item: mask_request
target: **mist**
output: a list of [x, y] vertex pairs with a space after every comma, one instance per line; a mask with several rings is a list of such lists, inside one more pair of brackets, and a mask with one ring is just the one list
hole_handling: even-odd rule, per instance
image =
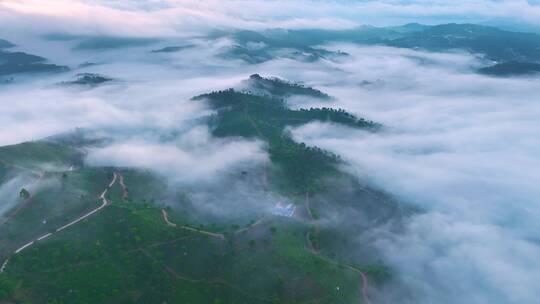
[[22, 175], [18, 175], [2, 180], [2, 183], [0, 187], [0, 197], [4, 198], [0, 208], [0, 217], [5, 216], [10, 209], [15, 206], [20, 199], [19, 194], [20, 189], [26, 187], [30, 186], [31, 179], [27, 176]]
[[[391, 264], [398, 268], [405, 284], [414, 290], [415, 297], [410, 303], [455, 303], [455, 294], [459, 294], [470, 303], [515, 303], [532, 302], [540, 296], [534, 286], [540, 272], [540, 244], [536, 232], [540, 228], [536, 219], [540, 214], [538, 182], [540, 177], [534, 168], [540, 166], [538, 155], [540, 125], [537, 118], [540, 112], [536, 91], [538, 78], [505, 80], [482, 77], [466, 71], [474, 63], [474, 58], [461, 54], [432, 55], [398, 50], [348, 49], [357, 59], [338, 67], [342, 74], [331, 78], [348, 79], [336, 85], [329, 83], [328, 90], [338, 97], [337, 105], [384, 124], [386, 129], [382, 134], [357, 131], [325, 123], [315, 123], [291, 130], [296, 140], [327, 149], [344, 157], [351, 166], [346, 169], [365, 181], [399, 196], [403, 201], [421, 208], [422, 212], [408, 220], [404, 234], [390, 233], [383, 228], [373, 232], [377, 246]], [[404, 301], [394, 285], [381, 292], [381, 301], [392, 303]], [[358, 86], [360, 79], [382, 80], [374, 85]], [[434, 58], [433, 64], [426, 65], [421, 62]], [[300, 100], [298, 107], [310, 105]]]
[[[52, 62], [71, 67], [71, 72], [44, 76], [15, 76], [15, 83], [0, 86], [0, 146], [36, 140], [82, 128], [107, 139], [104, 144], [87, 148], [86, 166], [108, 166], [149, 171], [166, 180], [168, 184], [195, 190], [191, 199], [198, 212], [214, 218], [245, 217], [267, 214], [280, 196], [266, 193], [259, 179], [261, 168], [270, 164], [263, 142], [236, 138], [214, 139], [204, 120], [213, 113], [205, 103], [192, 100], [193, 96], [216, 90], [242, 86], [240, 82], [254, 73], [305, 83], [333, 96], [332, 102], [296, 97], [287, 101], [292, 108], [326, 107], [341, 108], [384, 125], [383, 132], [372, 133], [320, 122], [288, 130], [295, 140], [336, 153], [346, 161], [342, 169], [420, 211], [407, 219], [401, 233], [384, 226], [366, 232], [383, 259], [396, 273], [396, 281], [376, 292], [375, 303], [456, 303], [456, 294], [469, 303], [533, 303], [540, 298], [540, 240], [538, 236], [540, 211], [540, 137], [540, 108], [537, 77], [502, 79], [480, 76], [473, 71], [484, 63], [481, 57], [462, 52], [437, 53], [391, 48], [334, 44], [321, 46], [327, 49], [344, 51], [351, 55], [343, 59], [302, 62], [280, 57], [258, 64], [222, 59], [219, 52], [233, 43], [226, 38], [211, 40], [204, 36], [218, 29], [314, 28], [343, 29], [367, 23], [383, 25], [416, 21], [419, 14], [421, 21], [475, 21], [522, 16], [534, 25], [540, 18], [539, 6], [523, 1], [460, 1], [463, 5], [448, 5], [443, 1], [379, 1], [360, 1], [349, 7], [342, 1], [233, 1], [160, 1], [154, 5], [71, 1], [59, 1], [49, 11], [38, 12], [38, 1], [7, 1], [0, 4], [0, 36], [18, 44], [15, 49], [46, 57]], [[147, 45], [96, 50], [81, 50], [76, 47], [81, 39], [98, 36], [149, 38], [157, 40]], [[0, 215], [17, 203], [14, 194], [26, 181], [16, 177], [0, 184]], [[94, 87], [60, 85], [84, 72], [98, 73], [112, 78], [113, 82]], [[334, 214], [322, 219], [326, 225], [345, 226], [351, 218]], [[169, 54], [158, 54], [151, 51], [171, 45], [191, 45], [195, 47]], [[50, 41], [44, 34], [69, 33], [79, 38], [67, 41]], [[242, 170], [253, 174], [247, 181], [237, 177]], [[457, 17], [472, 10], [476, 12], [465, 19]], [[27, 18], [36, 18], [31, 27], [25, 27]], [[251, 8], [254, 18], [242, 15]], [[89, 16], [97, 14], [104, 17], [97, 21]], [[97, 65], [80, 67], [89, 61]], [[214, 194], [226, 192], [219, 200]]]

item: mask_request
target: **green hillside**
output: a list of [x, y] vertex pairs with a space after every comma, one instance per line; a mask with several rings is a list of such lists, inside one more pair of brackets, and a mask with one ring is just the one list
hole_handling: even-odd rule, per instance
[[[345, 241], [358, 231], [402, 217], [404, 213], [388, 195], [368, 187], [340, 169], [344, 161], [332, 153], [294, 141], [286, 128], [316, 121], [335, 123], [372, 132], [382, 131], [381, 125], [355, 116], [345, 111], [327, 108], [291, 110], [286, 101], [273, 95], [292, 96], [309, 92], [325, 93], [280, 80], [278, 91], [271, 96], [228, 90], [199, 95], [193, 100], [208, 103], [216, 112], [206, 120], [216, 137], [256, 138], [266, 143], [272, 165], [259, 171], [244, 172], [255, 177], [262, 173], [268, 180], [268, 191], [279, 193], [294, 205], [294, 215], [290, 217], [270, 214], [254, 219], [218, 219], [213, 223], [204, 222], [190, 209], [165, 205], [171, 199], [186, 207], [193, 203], [190, 198], [199, 190], [190, 188], [174, 188], [152, 173], [136, 169], [87, 167], [83, 160], [86, 149], [107, 144], [108, 140], [93, 140], [82, 130], [40, 141], [0, 147], [2, 181], [24, 172], [30, 177], [27, 197], [21, 197], [17, 205], [2, 218], [0, 233], [0, 261], [7, 261], [0, 277], [0, 300], [9, 303], [300, 303], [367, 303], [367, 290], [392, 280], [391, 270], [366, 256], [355, 254], [355, 243]], [[350, 221], [347, 227], [319, 225], [317, 221], [336, 211], [367, 219]]]

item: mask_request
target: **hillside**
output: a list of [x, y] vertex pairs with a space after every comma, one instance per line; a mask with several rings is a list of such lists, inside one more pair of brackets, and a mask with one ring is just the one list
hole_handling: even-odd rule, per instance
[[3, 48], [12, 47], [14, 45], [4, 40], [0, 40], [0, 76], [27, 73], [61, 72], [69, 70], [69, 68], [65, 66], [61, 66], [49, 63], [48, 63], [46, 59], [42, 57], [22, 52], [13, 52], [1, 50]]
[[[363, 45], [381, 45], [401, 48], [418, 49], [430, 51], [440, 51], [463, 50], [470, 53], [484, 55], [486, 59], [498, 61], [526, 61], [535, 62], [540, 61], [540, 54], [538, 50], [540, 46], [540, 35], [532, 33], [525, 33], [502, 30], [494, 27], [470, 24], [446, 24], [431, 26], [416, 24], [408, 24], [403, 26], [385, 27], [362, 26], [354, 29], [340, 30], [270, 30], [259, 32], [240, 31], [229, 35], [237, 43], [238, 47], [232, 55], [242, 58], [248, 54], [258, 54], [258, 59], [251, 62], [259, 62], [267, 60], [273, 56], [265, 50], [272, 48], [283, 49], [295, 49], [303, 52], [316, 54], [317, 46], [328, 43], [345, 42]], [[246, 45], [260, 45], [256, 50], [247, 50]]]
[[[214, 218], [209, 222], [189, 208], [191, 195], [197, 195], [196, 189], [173, 189], [174, 200], [181, 200], [183, 208], [166, 206], [171, 188], [160, 178], [148, 172], [125, 168], [103, 168], [89, 167], [84, 164], [84, 150], [102, 145], [108, 141], [85, 140], [86, 134], [83, 130], [37, 142], [0, 147], [1, 175], [5, 182], [15, 175], [25, 174], [29, 179], [24, 183], [30, 196], [18, 198], [15, 207], [1, 219], [0, 240], [3, 244], [0, 256], [5, 262], [0, 278], [0, 300], [40, 303], [145, 303], [152, 302], [197, 303], [368, 303], [366, 289], [391, 280], [391, 272], [384, 266], [353, 254], [344, 239], [354, 230], [378, 225], [403, 215], [387, 195], [374, 189], [368, 191], [355, 178], [340, 170], [341, 157], [318, 148], [295, 142], [288, 134], [287, 128], [315, 121], [331, 122], [376, 133], [381, 125], [356, 117], [344, 111], [327, 108], [292, 110], [288, 108], [286, 100], [275, 97], [317, 92], [315, 98], [325, 93], [279, 80], [280, 87], [273, 96], [238, 92], [232, 89], [195, 96], [194, 101], [206, 103], [217, 111], [206, 120], [217, 138], [232, 137], [257, 138], [266, 142], [271, 161], [270, 168], [230, 176], [241, 183], [246, 183], [244, 176], [260, 181], [265, 191], [280, 193], [293, 204], [294, 215], [264, 214], [260, 217], [233, 221]], [[354, 210], [372, 221], [353, 223], [347, 227], [320, 227], [316, 220], [324, 217], [329, 209]], [[251, 76], [257, 81], [276, 81], [258, 76]]]
[[540, 73], [540, 64], [536, 63], [524, 62], [518, 62], [513, 61], [507, 62], [500, 63], [490, 66], [479, 69], [479, 72], [486, 75], [502, 77], [510, 76], [531, 75], [535, 74]]

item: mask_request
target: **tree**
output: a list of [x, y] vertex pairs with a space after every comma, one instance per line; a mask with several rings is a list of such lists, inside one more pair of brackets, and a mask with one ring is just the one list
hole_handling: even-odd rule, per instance
[[29, 191], [24, 188], [23, 187], [20, 191], [19, 196], [24, 199], [28, 199], [30, 196], [30, 195]]

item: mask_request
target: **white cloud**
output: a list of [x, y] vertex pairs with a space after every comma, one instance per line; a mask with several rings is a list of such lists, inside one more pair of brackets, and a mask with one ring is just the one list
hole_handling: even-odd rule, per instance
[[[327, 149], [343, 156], [351, 165], [350, 171], [373, 184], [422, 209], [423, 213], [408, 220], [405, 232], [399, 235], [376, 232], [379, 247], [390, 263], [399, 270], [403, 280], [419, 298], [412, 303], [455, 303], [454, 295], [458, 294], [469, 303], [530, 303], [540, 296], [535, 286], [540, 270], [540, 244], [536, 233], [540, 227], [536, 219], [540, 216], [539, 189], [540, 174], [534, 168], [540, 167], [540, 141], [536, 135], [540, 132], [537, 78], [523, 79], [495, 79], [471, 74], [468, 66], [474, 63], [469, 56], [458, 54], [437, 55], [385, 48], [351, 48], [352, 61], [336, 65], [334, 71], [318, 83], [339, 98], [336, 105], [385, 124], [389, 130], [380, 134], [373, 134], [328, 124], [315, 123], [294, 129], [295, 139]], [[376, 86], [358, 85], [363, 80], [381, 79], [382, 83]]]
[[136, 168], [155, 171], [173, 182], [187, 184], [196, 184], [202, 182], [212, 181], [219, 177], [223, 177], [226, 172], [232, 168], [246, 167], [263, 164], [267, 161], [267, 157], [260, 142], [244, 141], [236, 141], [213, 139], [205, 127], [197, 127], [184, 134], [174, 143], [167, 143], [134, 141], [120, 142], [102, 148], [91, 150], [87, 159], [88, 163], [92, 165]]
[[11, 208], [21, 201], [19, 194], [20, 190], [24, 187], [28, 188], [31, 183], [31, 179], [27, 176], [19, 175], [4, 181], [0, 186], [0, 218], [6, 214]]
[[[301, 63], [290, 60], [277, 60], [254, 66], [222, 61], [213, 57], [217, 47], [228, 44], [221, 40], [219, 45], [208, 45], [174, 55], [156, 55], [150, 59], [146, 49], [140, 53], [120, 51], [78, 54], [49, 50], [53, 59], [73, 65], [88, 60], [106, 63], [90, 69], [120, 79], [116, 84], [92, 90], [65, 89], [51, 84], [74, 76], [66, 74], [40, 81], [34, 80], [3, 87], [0, 96], [0, 145], [35, 139], [80, 127], [113, 130], [116, 140], [111, 145], [91, 151], [88, 161], [95, 165], [111, 165], [151, 169], [180, 183], [206, 181], [245, 164], [259, 164], [267, 161], [260, 142], [212, 140], [205, 128], [193, 128], [194, 120], [210, 113], [203, 104], [190, 101], [190, 97], [208, 91], [232, 86], [253, 72], [308, 82], [338, 97], [335, 105], [389, 126], [390, 132], [375, 135], [330, 125], [312, 124], [294, 130], [296, 138], [334, 151], [349, 160], [355, 173], [382, 188], [425, 210], [424, 214], [413, 217], [402, 235], [381, 233], [378, 244], [404, 281], [415, 289], [421, 298], [417, 303], [454, 303], [456, 293], [471, 303], [503, 302], [529, 303], [540, 297], [535, 284], [540, 273], [538, 239], [540, 209], [538, 184], [540, 163], [538, 79], [493, 79], [475, 75], [470, 69], [479, 63], [466, 54], [436, 54], [386, 48], [360, 48], [343, 45], [337, 47], [353, 55], [340, 63], [327, 62]], [[74, 33], [161, 36], [183, 35], [215, 28], [315, 27], [342, 28], [370, 22], [375, 16], [384, 22], [462, 18], [478, 19], [495, 17], [522, 18], [534, 22], [540, 19], [539, 8], [522, 1], [408, 1], [407, 6], [397, 1], [365, 1], [352, 3], [343, 1], [183, 1], [137, 2], [138, 3], [93, 1], [50, 1], [46, 7], [42, 1], [0, 1], [0, 35], [70, 30]], [[161, 142], [147, 135], [163, 134], [178, 129], [182, 136], [175, 142]], [[314, 105], [309, 99], [296, 100], [295, 106]], [[374, 85], [362, 85], [363, 80], [372, 81]]]
[[273, 1], [259, 0], [210, 0], [206, 1], [186, 0], [114, 2], [110, 1], [53, 0], [46, 3], [36, 0], [23, 1], [15, 0], [0, 1], [0, 24], [4, 30], [3, 35], [8, 35], [10, 31], [40, 33], [53, 31], [80, 34], [109, 34], [139, 36], [182, 36], [205, 32], [212, 29], [225, 29], [236, 28], [251, 29], [274, 28], [348, 28], [363, 24], [384, 25], [417, 21], [430, 23], [476, 21], [484, 21], [496, 18], [540, 24], [540, 7], [523, 0], [511, 0], [495, 1], [485, 0], [463, 1], [422, 0], [408, 1], [347, 1], [277, 0]]

